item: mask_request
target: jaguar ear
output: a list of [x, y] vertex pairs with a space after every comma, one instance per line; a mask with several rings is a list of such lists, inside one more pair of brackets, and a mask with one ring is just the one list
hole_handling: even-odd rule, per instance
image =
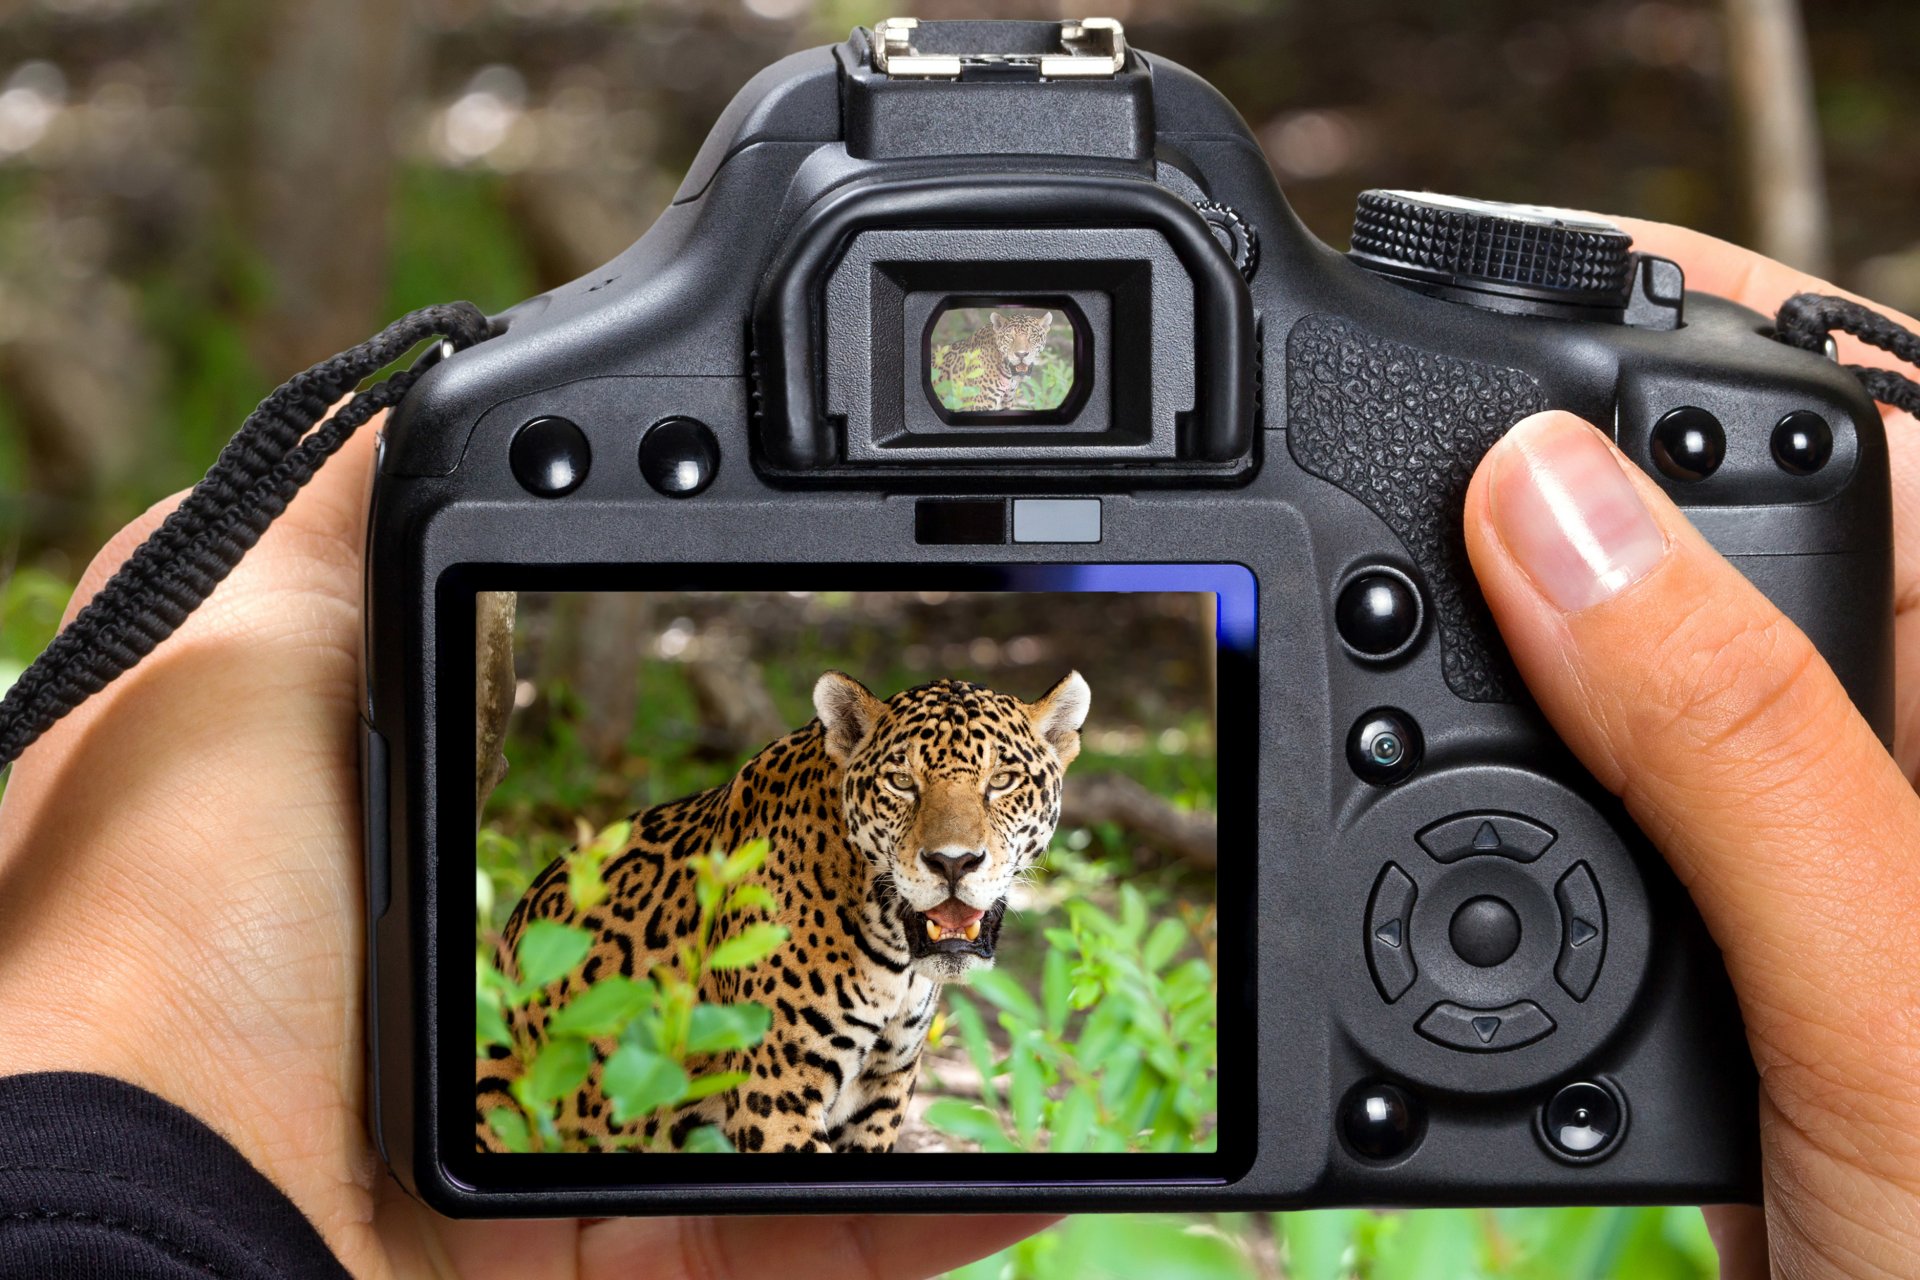
[[1080, 730], [1089, 712], [1091, 696], [1088, 684], [1077, 671], [1072, 671], [1041, 698], [1026, 708], [1035, 732], [1051, 747], [1063, 766], [1071, 762], [1080, 751]]
[[993, 329], [997, 331], [1006, 328], [1006, 322], [996, 310], [995, 312], [990, 312], [990, 322]]
[[1043, 313], [1041, 320], [1040, 333], [1043, 338], [1049, 332], [1055, 316], [1051, 310]]
[[886, 706], [863, 685], [843, 672], [831, 670], [823, 674], [815, 685], [813, 695], [814, 706], [825, 731], [825, 748], [831, 759], [844, 766], [871, 734]]

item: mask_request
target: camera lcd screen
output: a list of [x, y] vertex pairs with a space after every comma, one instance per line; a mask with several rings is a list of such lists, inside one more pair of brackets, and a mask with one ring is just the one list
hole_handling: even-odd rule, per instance
[[1252, 785], [1230, 761], [1252, 753], [1253, 579], [1237, 565], [916, 569], [939, 584], [908, 590], [890, 569], [689, 570], [640, 588], [475, 593], [476, 840], [473, 909], [475, 1101], [460, 1163], [471, 1169], [582, 1152], [676, 1153], [677, 1161], [589, 1162], [594, 1180], [663, 1181], [696, 1158], [751, 1153], [887, 1151], [891, 1176], [865, 1161], [815, 1173], [836, 1178], [969, 1176], [981, 1164], [1026, 1175], [1204, 1175], [1233, 1142], [1234, 1046], [1246, 1032], [1236, 908], [1248, 895], [1220, 865]]
[[948, 298], [937, 307], [927, 323], [923, 346], [923, 380], [936, 412], [948, 422], [1010, 425], [1068, 422], [1087, 395], [1092, 368], [1087, 356], [1092, 335], [1079, 309], [1069, 299], [1026, 300], [982, 298]]

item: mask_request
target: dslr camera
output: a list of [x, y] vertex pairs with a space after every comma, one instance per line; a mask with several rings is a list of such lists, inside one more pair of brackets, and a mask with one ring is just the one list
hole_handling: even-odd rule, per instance
[[[1525, 415], [1561, 407], [1602, 426], [1719, 549], [1811, 637], [1883, 737], [1892, 726], [1889, 466], [1879, 413], [1839, 365], [1772, 340], [1762, 315], [1685, 288], [1681, 270], [1594, 216], [1397, 190], [1364, 191], [1344, 254], [1296, 220], [1244, 121], [1199, 77], [1128, 45], [1119, 22], [891, 21], [766, 68], [734, 98], [659, 221], [606, 267], [498, 315], [491, 341], [437, 358], [384, 427], [370, 526], [364, 746], [372, 1111], [383, 1156], [416, 1194], [449, 1215], [1144, 1209], [1757, 1200], [1756, 1078], [1719, 954], [1663, 860], [1552, 734], [1507, 659], [1463, 555], [1462, 495], [1485, 450]], [[611, 714], [616, 730], [591, 751], [581, 723]]]

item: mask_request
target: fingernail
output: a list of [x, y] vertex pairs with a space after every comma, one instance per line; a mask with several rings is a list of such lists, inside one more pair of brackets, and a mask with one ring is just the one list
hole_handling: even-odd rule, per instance
[[1501, 540], [1545, 597], [1564, 612], [1575, 612], [1614, 597], [1649, 572], [1665, 553], [1666, 540], [1608, 446], [1596, 431], [1571, 415], [1546, 412], [1521, 421], [1497, 446], [1489, 493], [1491, 517]]

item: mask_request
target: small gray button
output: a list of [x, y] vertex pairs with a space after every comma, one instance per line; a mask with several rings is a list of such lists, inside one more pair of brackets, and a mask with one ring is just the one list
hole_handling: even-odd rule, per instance
[[1013, 539], [1017, 543], [1098, 543], [1101, 539], [1101, 502], [1097, 499], [1014, 499], [1013, 504]]

